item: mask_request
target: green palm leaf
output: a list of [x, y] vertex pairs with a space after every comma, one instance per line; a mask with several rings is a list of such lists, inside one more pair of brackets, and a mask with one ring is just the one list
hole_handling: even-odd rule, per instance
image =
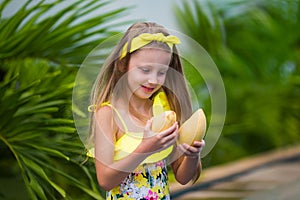
[[[300, 0], [286, 1], [282, 0], [260, 1], [232, 0], [234, 1], [198, 1], [184, 2], [182, 7], [177, 7], [175, 11], [182, 30], [204, 47], [210, 54], [221, 72], [226, 89], [228, 106], [225, 126], [218, 145], [210, 156], [213, 164], [227, 161], [251, 154], [256, 153], [270, 149], [298, 143], [300, 138], [296, 131], [300, 128], [299, 119], [299, 104], [299, 81], [290, 80], [299, 80], [300, 74], [299, 65], [300, 17]], [[199, 77], [194, 77], [192, 87], [199, 91], [203, 91], [203, 82]], [[210, 109], [210, 104], [205, 104], [206, 110]], [[209, 101], [204, 94], [202, 101]], [[193, 77], [193, 73], [188, 75]]]
[[[59, 80], [63, 77], [73, 76], [71, 72], [75, 70], [71, 68], [66, 68], [64, 73], [59, 73], [54, 76], [47, 76], [45, 71], [45, 76], [40, 76], [45, 83], [43, 84], [37, 84], [41, 81], [37, 81], [32, 77], [33, 84], [28, 80], [18, 84], [22, 78], [17, 77], [7, 82], [11, 84], [3, 84], [6, 89], [6, 95], [2, 96], [0, 101], [1, 105], [8, 101], [9, 103], [6, 109], [2, 108], [0, 113], [3, 119], [1, 119], [1, 140], [9, 147], [18, 161], [18, 165], [21, 170], [25, 183], [30, 194], [39, 199], [49, 198], [49, 193], [54, 199], [58, 198], [58, 194], [65, 199], [66, 191], [56, 181], [52, 179], [54, 171], [45, 167], [41, 167], [41, 163], [36, 160], [42, 161], [46, 166], [58, 162], [53, 160], [63, 160], [68, 163], [72, 157], [82, 157], [83, 147], [79, 145], [75, 149], [73, 143], [76, 142], [80, 144], [79, 139], [75, 137], [76, 131], [72, 120], [58, 117], [63, 115], [65, 107], [71, 109], [70, 103], [71, 89], [68, 82], [59, 84], [59, 89], [55, 88], [56, 91], [54, 96], [52, 95], [47, 98], [39, 98], [47, 95], [51, 90], [44, 90], [43, 88], [51, 88], [50, 84], [53, 84], [49, 80], [55, 81]], [[88, 185], [74, 185], [78, 188], [95, 196], [95, 191], [91, 192]], [[39, 62], [33, 59], [30, 72], [39, 69]], [[63, 139], [68, 140], [61, 145], [59, 141]], [[11, 65], [8, 69], [20, 71], [12, 68], [17, 65]], [[26, 93], [35, 95], [26, 95], [26, 98], [21, 96]], [[51, 71], [52, 67], [48, 65], [48, 70]], [[40, 62], [44, 66], [45, 62]], [[22, 76], [26, 76], [25, 71]], [[20, 88], [15, 88], [17, 84]], [[29, 86], [25, 85], [26, 81]], [[27, 59], [25, 63], [30, 61]], [[45, 84], [48, 83], [48, 87]]]
[[[20, 57], [22, 58], [30, 56], [44, 58], [60, 63], [75, 64], [81, 64], [85, 56], [98, 44], [106, 37], [112, 33], [113, 25], [109, 22], [114, 20], [127, 10], [122, 8], [109, 11], [105, 11], [105, 6], [110, 2], [106, 1], [75, 1], [66, 6], [61, 0], [46, 4], [42, 1], [33, 5], [28, 5], [29, 1], [9, 19], [2, 19], [0, 25], [3, 29], [0, 33], [0, 58], [5, 59], [9, 59], [13, 57]], [[87, 15], [102, 8], [102, 12], [98, 12], [94, 17], [87, 17]], [[62, 3], [62, 9], [54, 14], [50, 11], [60, 6]], [[116, 29], [121, 24], [115, 23]], [[95, 35], [99, 37], [92, 38]], [[3, 5], [4, 9], [6, 5]]]
[[[111, 2], [94, 0], [86, 1], [75, 1], [64, 4], [65, 1], [55, 1], [48, 3], [41, 1], [33, 3], [28, 1], [10, 17], [3, 18], [3, 12], [12, 1], [7, 0], [0, 3], [0, 114], [0, 149], [1, 153], [0, 168], [0, 185], [4, 185], [6, 180], [23, 180], [14, 184], [14, 188], [23, 194], [22, 189], [26, 188], [29, 199], [102, 199], [103, 192], [97, 183], [93, 161], [82, 164], [86, 159], [84, 147], [76, 131], [72, 117], [71, 104], [74, 81], [78, 68], [69, 66], [79, 66], [91, 50], [112, 34], [116, 33], [116, 28], [128, 22], [113, 23], [114, 19], [124, 15], [127, 8], [123, 8], [112, 10], [106, 10], [106, 6]], [[8, 193], [0, 187], [0, 197], [20, 199], [17, 194]], [[96, 14], [91, 17], [87, 17], [92, 12]], [[56, 8], [61, 8], [56, 12], [51, 12]]]

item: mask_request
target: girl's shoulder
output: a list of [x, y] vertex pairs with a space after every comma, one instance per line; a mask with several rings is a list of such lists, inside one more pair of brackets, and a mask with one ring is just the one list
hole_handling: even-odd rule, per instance
[[112, 116], [113, 112], [113, 108], [111, 104], [108, 102], [104, 102], [106, 103], [102, 103], [96, 110], [95, 113], [97, 117], [104, 118], [109, 118], [107, 117]]
[[103, 102], [103, 104], [102, 102], [97, 110], [97, 115], [104, 115], [106, 117], [113, 117], [113, 115], [117, 114], [119, 117], [120, 113], [120, 112], [118, 108], [114, 105], [113, 105], [109, 102]]
[[96, 112], [96, 113], [106, 115], [111, 115], [115, 113], [119, 113], [119, 112], [116, 105], [111, 104], [109, 101], [101, 103], [98, 107], [97, 105]]
[[118, 131], [124, 132], [128, 132], [127, 129], [127, 127], [118, 108], [116, 108], [116, 106], [111, 104], [110, 102], [103, 102], [99, 107], [96, 112], [96, 118], [100, 121], [101, 121], [102, 126], [111, 126], [115, 132], [120, 132]]

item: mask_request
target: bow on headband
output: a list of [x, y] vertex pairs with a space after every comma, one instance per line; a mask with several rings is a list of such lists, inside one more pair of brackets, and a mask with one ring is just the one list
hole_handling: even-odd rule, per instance
[[[153, 41], [156, 41], [166, 43], [172, 50], [173, 45], [176, 44], [180, 44], [180, 41], [178, 37], [172, 35], [166, 36], [161, 33], [152, 34], [148, 33], [144, 33], [132, 39], [130, 49], [129, 51], [130, 53], [148, 44]], [[126, 43], [123, 48], [121, 54], [120, 59], [121, 59], [125, 57], [127, 53], [127, 49], [128, 43]]]

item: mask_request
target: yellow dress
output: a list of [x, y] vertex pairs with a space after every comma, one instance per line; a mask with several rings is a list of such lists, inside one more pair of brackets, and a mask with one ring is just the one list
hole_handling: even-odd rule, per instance
[[[120, 185], [111, 190], [106, 193], [106, 198], [111, 200], [116, 199], [130, 199], [134, 200], [141, 199], [139, 200], [149, 199], [153, 200], [158, 199], [170, 199], [170, 194], [169, 189], [167, 164], [165, 158], [172, 152], [173, 146], [157, 153], [153, 154], [145, 159], [139, 166], [122, 181]], [[125, 130], [125, 134], [118, 139], [115, 144], [114, 160], [119, 160], [125, 157], [132, 152], [140, 143], [143, 137], [143, 133], [133, 133], [129, 132], [126, 125], [120, 115], [118, 111], [109, 104], [105, 102], [104, 106], [105, 105], [112, 107], [118, 116]], [[170, 110], [165, 93], [161, 92], [154, 98], [153, 109], [153, 115], [155, 116], [166, 110]]]
[[[172, 146], [164, 150], [153, 154], [148, 157], [132, 172], [122, 181], [120, 185], [114, 188], [106, 193], [106, 199], [113, 200], [117, 199], [130, 200], [147, 200], [149, 199], [154, 200], [158, 199], [162, 200], [166, 200], [170, 199], [169, 191], [168, 178], [168, 172], [167, 168], [166, 157], [172, 152], [173, 146]], [[129, 132], [127, 127], [124, 121], [119, 113], [117, 109], [107, 102], [105, 102], [100, 106], [108, 106], [112, 108], [117, 115], [122, 124], [124, 128], [125, 132], [115, 143], [114, 156], [115, 161], [122, 159], [132, 153], [140, 143], [142, 141], [143, 133], [135, 133]], [[165, 93], [161, 92], [154, 98], [153, 108], [154, 112], [153, 111], [154, 116], [159, 114], [165, 110], [169, 110], [170, 108], [166, 98]], [[90, 155], [93, 154], [93, 150], [90, 150]]]

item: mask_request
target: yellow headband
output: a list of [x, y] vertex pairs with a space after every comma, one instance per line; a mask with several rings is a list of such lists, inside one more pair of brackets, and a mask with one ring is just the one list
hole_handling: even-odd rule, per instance
[[[176, 44], [180, 44], [180, 41], [178, 37], [172, 35], [166, 36], [165, 36], [161, 33], [152, 34], [148, 33], [144, 33], [132, 39], [130, 48], [129, 53], [130, 53], [148, 44], [153, 41], [156, 41], [166, 43], [172, 50], [173, 45]], [[122, 49], [121, 55], [120, 58], [121, 59], [125, 57], [127, 53], [127, 49], [128, 43], [127, 41]]]

